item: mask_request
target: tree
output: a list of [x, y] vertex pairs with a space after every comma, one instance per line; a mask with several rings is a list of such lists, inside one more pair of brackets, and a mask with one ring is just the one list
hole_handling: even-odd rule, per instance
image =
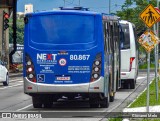
[[[156, 0], [150, 0], [150, 3], [147, 2], [149, 1], [145, 0], [126, 0], [124, 3], [124, 5], [122, 5], [122, 9], [121, 11], [117, 11], [116, 15], [120, 17], [122, 21], [123, 20], [127, 20], [135, 24], [136, 28], [137, 34], [139, 37], [142, 33], [143, 35], [143, 32], [147, 30], [147, 28], [145, 24], [143, 22], [139, 17], [139, 14], [146, 8], [148, 4], [152, 4], [154, 6], [156, 6]], [[154, 56], [153, 52], [154, 54], [153, 50], [151, 53], [151, 61], [155, 60], [154, 59]], [[140, 52], [147, 52], [142, 48], [144, 47], [140, 46], [139, 47]], [[136, 4], [136, 7], [132, 7], [133, 4]]]
[[[24, 40], [24, 24], [23, 19], [19, 19], [18, 21], [17, 19], [17, 44], [23, 44]], [[13, 43], [13, 34], [12, 36], [13, 32], [12, 26], [10, 26], [9, 31], [9, 43]], [[13, 21], [11, 20], [10, 20], [11, 22]]]
[[[139, 14], [146, 8], [149, 3], [148, 4], [147, 0], [126, 0], [124, 3], [124, 5], [122, 5], [122, 11], [117, 11], [117, 16], [121, 17], [122, 20], [126, 20], [130, 21], [135, 24], [137, 32], [138, 35], [142, 35], [140, 34], [142, 33], [146, 30], [146, 26], [145, 25], [139, 17]], [[150, 0], [150, 2], [154, 7], [156, 4], [156, 0]], [[136, 4], [136, 7], [132, 7], [133, 4]]]

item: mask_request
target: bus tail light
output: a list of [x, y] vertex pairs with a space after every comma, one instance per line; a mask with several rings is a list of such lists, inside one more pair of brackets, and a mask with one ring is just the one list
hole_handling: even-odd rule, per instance
[[132, 67], [132, 64], [135, 58], [136, 57], [131, 57], [130, 60], [130, 67], [129, 71], [131, 71]]
[[101, 65], [102, 61], [102, 57], [100, 52], [99, 54], [97, 54], [93, 64], [92, 66], [92, 70], [90, 82], [93, 82], [100, 78], [101, 72], [101, 67], [102, 63]]
[[28, 56], [30, 55], [26, 55], [26, 71], [27, 77], [30, 81], [35, 82], [36, 82], [36, 77], [35, 74], [36, 76], [33, 63], [30, 57]]

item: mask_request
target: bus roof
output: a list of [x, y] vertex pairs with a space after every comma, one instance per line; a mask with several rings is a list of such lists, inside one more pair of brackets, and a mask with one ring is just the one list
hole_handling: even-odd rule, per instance
[[113, 14], [110, 14], [102, 13], [103, 17], [103, 20], [119, 20], [121, 18]]
[[45, 15], [56, 14], [60, 15], [58, 14], [64, 14], [62, 15], [67, 14], [65, 15], [70, 14], [80, 14], [84, 15], [82, 14], [89, 15], [103, 15], [100, 13], [91, 11], [87, 11], [73, 10], [54, 10], [50, 11], [42, 11], [30, 13], [27, 13], [26, 16], [38, 16]]

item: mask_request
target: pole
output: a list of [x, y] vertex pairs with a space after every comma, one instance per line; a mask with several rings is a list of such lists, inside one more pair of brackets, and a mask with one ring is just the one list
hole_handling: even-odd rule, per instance
[[149, 82], [150, 68], [150, 53], [149, 51], [147, 60], [148, 64], [147, 75], [147, 104], [146, 111], [149, 112], [149, 98], [150, 100], [149, 93]]
[[65, 6], [65, 0], [64, 1], [64, 8]]
[[111, 5], [111, 1], [109, 0], [109, 15], [111, 12], [111, 7], [110, 9]]
[[[157, 96], [156, 95], [157, 100], [157, 102], [159, 97], [158, 96], [159, 94], [158, 81], [159, 78], [158, 78], [160, 75], [158, 75], [157, 79], [158, 77], [156, 84], [157, 82], [156, 86], [156, 90], [157, 88], [156, 94]], [[159, 43], [157, 46], [157, 68], [158, 70], [158, 66], [159, 64], [158, 65], [159, 61], [158, 62], [159, 58]], [[159, 22], [157, 22], [157, 36], [159, 39]], [[159, 0], [157, 0], [157, 6], [159, 10]]]
[[[5, 33], [4, 28], [4, 24], [3, 24], [2, 25], [2, 52], [1, 56], [2, 54], [1, 58], [2, 56], [1, 60], [4, 61], [4, 54], [5, 56], [4, 49], [4, 41], [5, 43], [4, 36]], [[2, 22], [2, 23], [4, 23], [4, 18], [3, 16]], [[2, 14], [3, 15], [4, 15], [4, 9]]]
[[[158, 84], [157, 76], [158, 62], [158, 55], [157, 50], [158, 52], [157, 47], [159, 45], [155, 45], [155, 52], [154, 50], [155, 56], [155, 85], [156, 89], [155, 87], [156, 95], [156, 99], [158, 102], [158, 92], [157, 94], [158, 90], [157, 86]], [[156, 24], [154, 24], [154, 32], [156, 35], [157, 36], [156, 28]]]
[[13, 28], [12, 26], [13, 30], [13, 47], [14, 49], [10, 52], [9, 56], [10, 62], [10, 64], [13, 64], [12, 55], [16, 52], [17, 48], [17, 32], [16, 34], [17, 26], [16, 22], [17, 20], [16, 21], [17, 15], [16, 17], [17, 9], [17, 0], [13, 0]]
[[[146, 111], [149, 112], [149, 98], [150, 100], [149, 93], [149, 82], [150, 68], [150, 51], [148, 54], [147, 60], [148, 64], [147, 75], [147, 104]], [[151, 0], [148, 0], [148, 4], [150, 1]]]

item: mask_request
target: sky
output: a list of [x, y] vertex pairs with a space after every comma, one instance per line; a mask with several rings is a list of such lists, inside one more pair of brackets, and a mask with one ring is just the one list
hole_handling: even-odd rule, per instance
[[[52, 10], [54, 8], [65, 7], [63, 6], [68, 7], [79, 6], [79, 2], [80, 2], [80, 6], [86, 7], [91, 9], [89, 10], [97, 11], [95, 12], [109, 13], [109, 0], [18, 0], [17, 7], [17, 11], [20, 12], [24, 12], [24, 5], [27, 4], [31, 4], [29, 3], [33, 4], [34, 8], [33, 6], [34, 11], [48, 10]], [[121, 10], [121, 4], [122, 6], [125, 0], [110, 0], [110, 7], [111, 13], [113, 13], [117, 11], [117, 10]]]

